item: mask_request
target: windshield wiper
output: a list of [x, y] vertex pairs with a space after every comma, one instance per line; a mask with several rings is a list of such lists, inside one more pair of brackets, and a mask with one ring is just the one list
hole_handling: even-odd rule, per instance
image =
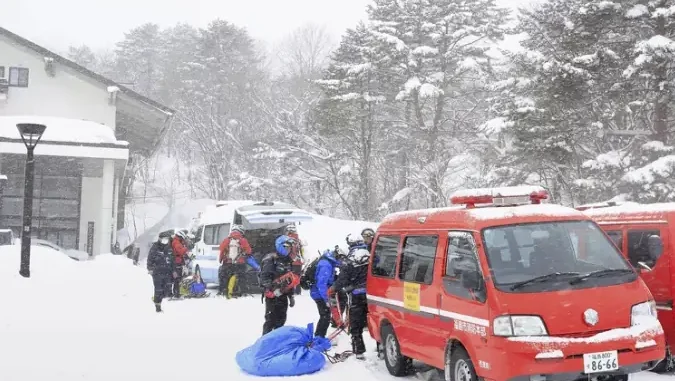
[[577, 272], [556, 272], [552, 273], [532, 278], [526, 281], [519, 282], [514, 284], [510, 287], [511, 290], [515, 290], [527, 285], [537, 283], [545, 282], [558, 277], [563, 276], [577, 276], [581, 274]]
[[568, 282], [572, 285], [580, 283], [590, 278], [597, 278], [606, 276], [617, 275], [621, 275], [634, 274], [634, 271], [631, 269], [604, 269], [585, 274]]

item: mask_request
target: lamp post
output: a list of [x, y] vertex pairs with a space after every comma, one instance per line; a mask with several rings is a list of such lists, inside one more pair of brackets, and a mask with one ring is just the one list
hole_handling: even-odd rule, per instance
[[27, 154], [25, 166], [24, 200], [23, 211], [23, 226], [21, 236], [21, 252], [20, 275], [26, 278], [30, 277], [30, 256], [32, 217], [33, 196], [34, 180], [34, 150], [41, 138], [46, 128], [45, 125], [25, 123], [19, 123], [17, 128], [27, 149]]

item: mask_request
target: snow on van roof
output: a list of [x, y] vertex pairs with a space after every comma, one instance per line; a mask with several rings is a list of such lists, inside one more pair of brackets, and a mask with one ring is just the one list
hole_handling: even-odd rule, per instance
[[526, 205], [507, 207], [484, 207], [467, 209], [467, 212], [471, 218], [478, 220], [488, 220], [514, 218], [536, 216], [559, 217], [585, 217], [583, 213], [574, 209], [560, 205], [554, 204], [535, 204], [533, 205]]
[[230, 223], [234, 215], [234, 210], [239, 207], [249, 205], [256, 203], [255, 201], [245, 200], [230, 200], [226, 201], [219, 201], [214, 205], [207, 207], [199, 220], [199, 225], [209, 225], [226, 223]]
[[585, 210], [584, 213], [590, 216], [604, 216], [613, 215], [617, 216], [622, 214], [633, 213], [658, 214], [662, 213], [675, 212], [675, 203], [663, 203], [643, 204], [631, 202], [615, 206], [607, 207], [593, 208]]
[[424, 217], [428, 217], [434, 214], [439, 213], [456, 210], [461, 210], [467, 208], [464, 206], [450, 206], [452, 207], [439, 208], [435, 208], [421, 209], [405, 211], [397, 212], [389, 214], [382, 219], [382, 224], [389, 223], [393, 223], [397, 221], [409, 219], [414, 218]]
[[506, 187], [484, 188], [479, 188], [459, 190], [451, 194], [450, 198], [467, 197], [488, 195], [506, 197], [523, 196], [527, 196], [534, 193], [545, 191], [544, 187], [538, 186], [523, 185], [519, 186]]
[[90, 121], [57, 117], [33, 116], [0, 116], [0, 137], [10, 139], [22, 139], [16, 126], [18, 123], [27, 123], [42, 124], [47, 127], [42, 137], [41, 141], [99, 144], [112, 144], [128, 146], [127, 142], [117, 140], [113, 128], [99, 123]]
[[279, 202], [269, 202], [267, 203], [260, 202], [249, 205], [243, 206], [238, 209], [243, 212], [262, 210], [299, 210], [299, 208], [293, 205], [287, 203]]

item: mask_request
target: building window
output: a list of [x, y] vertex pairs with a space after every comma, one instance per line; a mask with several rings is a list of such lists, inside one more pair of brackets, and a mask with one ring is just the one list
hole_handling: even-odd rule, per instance
[[405, 238], [403, 250], [401, 257], [401, 263], [399, 271], [399, 278], [407, 282], [411, 282], [425, 284], [431, 284], [433, 280], [433, 271], [438, 241], [438, 236], [409, 236]]
[[0, 66], [0, 78], [4, 78], [5, 76], [5, 68], [4, 66]]
[[9, 67], [9, 86], [18, 87], [28, 87], [29, 79], [29, 68], [13, 67]]
[[400, 236], [379, 236], [375, 246], [374, 254], [371, 271], [373, 275], [379, 277], [394, 278], [396, 267], [396, 261], [398, 254], [398, 248], [400, 240]]

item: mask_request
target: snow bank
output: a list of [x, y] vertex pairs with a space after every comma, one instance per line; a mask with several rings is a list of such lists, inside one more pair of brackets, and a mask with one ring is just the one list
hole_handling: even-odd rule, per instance
[[319, 215], [313, 215], [313, 221], [304, 223], [298, 227], [298, 231], [301, 238], [307, 241], [307, 245], [305, 252], [306, 259], [310, 260], [318, 256], [318, 251], [322, 252], [327, 249], [332, 249], [335, 245], [339, 245], [343, 250], [347, 250], [345, 238], [349, 234], [360, 234], [363, 229], [369, 227], [376, 231], [378, 224], [373, 222], [357, 221], [341, 220]]
[[19, 123], [31, 123], [42, 124], [47, 126], [41, 141], [105, 144], [114, 144], [122, 146], [128, 146], [127, 142], [117, 140], [114, 132], [111, 127], [91, 121], [54, 117], [33, 116], [0, 116], [0, 137], [11, 139], [22, 139], [16, 126]]

